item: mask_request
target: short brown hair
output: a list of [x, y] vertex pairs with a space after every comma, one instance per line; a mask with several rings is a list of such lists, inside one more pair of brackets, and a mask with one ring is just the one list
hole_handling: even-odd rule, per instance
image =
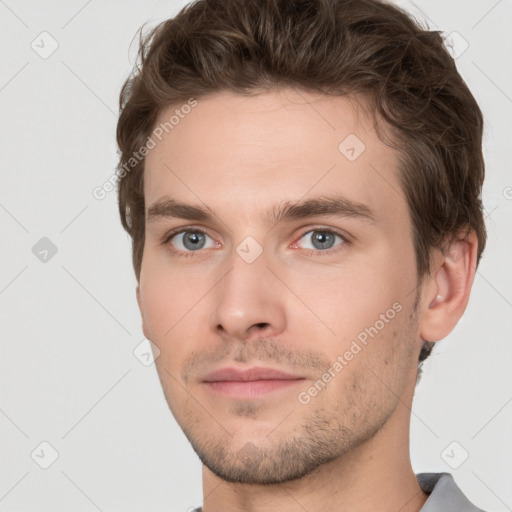
[[[118, 194], [122, 225], [132, 238], [132, 259], [136, 275], [139, 280], [145, 239], [145, 207], [143, 191], [144, 159], [135, 160], [127, 172], [127, 164], [146, 142], [153, 129], [158, 115], [164, 108], [220, 91], [251, 94], [287, 86], [334, 95], [362, 93], [369, 97], [369, 108], [387, 122], [400, 156], [400, 180], [411, 216], [417, 268], [419, 279], [430, 271], [431, 248], [442, 248], [446, 239], [474, 229], [478, 239], [477, 264], [485, 247], [486, 235], [481, 197], [484, 174], [482, 147], [483, 116], [473, 96], [457, 70], [454, 60], [444, 46], [441, 33], [424, 29], [396, 6], [376, 0], [197, 0], [184, 7], [175, 17], [161, 23], [145, 35], [140, 30], [140, 44], [137, 65], [121, 89], [117, 141], [120, 150]], [[420, 356], [420, 361], [428, 356], [432, 345], [427, 343]]]

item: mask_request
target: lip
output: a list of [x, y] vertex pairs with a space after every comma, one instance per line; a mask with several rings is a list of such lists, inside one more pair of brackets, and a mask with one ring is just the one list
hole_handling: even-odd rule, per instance
[[204, 382], [208, 389], [216, 394], [220, 394], [227, 397], [242, 399], [254, 399], [281, 390], [285, 390], [305, 380], [305, 377], [295, 375], [279, 370], [270, 368], [256, 367], [245, 369], [230, 368], [222, 368], [210, 373], [204, 378]]
[[231, 381], [245, 382], [263, 380], [290, 380], [303, 379], [304, 377], [287, 373], [277, 369], [261, 367], [253, 367], [245, 369], [239, 369], [232, 367], [224, 367], [209, 373], [203, 380], [206, 382]]

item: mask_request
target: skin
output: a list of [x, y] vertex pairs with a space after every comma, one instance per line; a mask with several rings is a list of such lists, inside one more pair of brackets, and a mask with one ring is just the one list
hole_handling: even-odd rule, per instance
[[[200, 99], [197, 106], [145, 157], [145, 209], [166, 198], [208, 209], [213, 218], [206, 221], [161, 216], [146, 220], [146, 239], [137, 296], [145, 334], [161, 351], [155, 363], [169, 407], [203, 463], [204, 512], [314, 511], [418, 511], [428, 497], [419, 487], [410, 462], [408, 430], [422, 339], [439, 340], [451, 331], [465, 309], [474, 277], [477, 243], [473, 233], [454, 241], [445, 253], [433, 251], [433, 270], [419, 286], [408, 209], [398, 181], [397, 153], [379, 140], [361, 99], [325, 96], [310, 92], [284, 89], [248, 97], [224, 91]], [[230, 398], [212, 391], [203, 379], [208, 372], [227, 366], [239, 368], [262, 366], [279, 369], [303, 378], [290, 386], [255, 398]], [[371, 207], [376, 220], [336, 215], [315, 215], [268, 224], [265, 212], [287, 201], [293, 202], [334, 195]], [[337, 373], [332, 367], [362, 332], [398, 303], [402, 308]], [[355, 134], [366, 147], [356, 160], [350, 162], [337, 148], [349, 134]], [[181, 233], [169, 239], [171, 229], [201, 229], [206, 235], [204, 248], [190, 249]], [[251, 264], [236, 249], [250, 235], [263, 251]], [[306, 403], [300, 403], [299, 393], [306, 391], [331, 368], [331, 380]], [[323, 235], [322, 227], [341, 233], [329, 248], [318, 247], [311, 235]], [[163, 111], [157, 124], [172, 116], [175, 106]]]

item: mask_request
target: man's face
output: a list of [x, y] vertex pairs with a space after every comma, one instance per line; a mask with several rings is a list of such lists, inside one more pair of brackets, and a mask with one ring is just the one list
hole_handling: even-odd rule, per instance
[[[413, 394], [420, 343], [416, 311], [417, 281], [410, 217], [399, 182], [397, 153], [379, 140], [367, 115], [348, 98], [285, 90], [251, 97], [222, 92], [203, 99], [147, 155], [145, 172], [146, 238], [137, 297], [143, 318], [144, 333], [162, 352], [155, 362], [168, 404], [196, 452], [208, 469], [228, 481], [251, 483], [281, 482], [302, 476], [373, 438]], [[229, 370], [276, 369], [294, 378], [286, 380], [257, 371], [241, 376]], [[162, 111], [157, 124], [169, 120], [177, 107]], [[203, 210], [209, 215], [195, 215], [177, 202]], [[289, 205], [309, 203], [309, 209]], [[214, 373], [227, 368], [227, 374]]]

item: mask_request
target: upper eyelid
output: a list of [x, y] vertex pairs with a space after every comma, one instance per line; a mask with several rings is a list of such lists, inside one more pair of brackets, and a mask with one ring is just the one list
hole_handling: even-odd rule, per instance
[[203, 233], [209, 236], [213, 239], [213, 238], [208, 232], [205, 228], [201, 227], [187, 226], [176, 228], [170, 230], [163, 235], [164, 242], [168, 240], [177, 235], [187, 232], [198, 232]]

